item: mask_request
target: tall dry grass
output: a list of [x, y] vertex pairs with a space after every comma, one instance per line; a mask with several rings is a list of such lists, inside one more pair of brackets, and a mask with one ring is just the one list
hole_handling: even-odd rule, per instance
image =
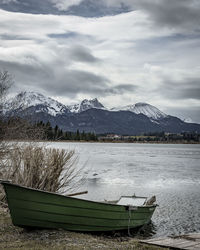
[[[11, 183], [19, 184], [24, 186], [38, 189], [53, 192], [60, 192], [64, 190], [65, 192], [69, 192], [73, 190], [79, 186], [82, 180], [80, 173], [81, 173], [81, 169], [77, 169], [76, 165], [77, 157], [75, 157], [75, 152], [36, 146], [34, 145], [22, 146], [16, 145], [6, 153], [0, 163], [0, 179], [9, 180], [13, 181]], [[5, 200], [3, 189], [1, 187], [0, 192], [0, 201]]]

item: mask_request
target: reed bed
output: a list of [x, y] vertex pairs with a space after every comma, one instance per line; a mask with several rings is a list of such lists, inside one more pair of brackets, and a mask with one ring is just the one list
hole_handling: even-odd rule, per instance
[[[9, 180], [13, 183], [18, 184], [25, 186], [51, 192], [69, 192], [79, 187], [82, 181], [81, 173], [81, 169], [77, 169], [76, 165], [77, 159], [73, 150], [69, 151], [36, 146], [37, 145], [24, 145], [20, 146], [17, 144], [11, 147], [9, 151], [5, 152], [2, 156], [0, 160], [0, 179]], [[0, 187], [0, 201], [5, 203], [5, 196], [2, 187]]]

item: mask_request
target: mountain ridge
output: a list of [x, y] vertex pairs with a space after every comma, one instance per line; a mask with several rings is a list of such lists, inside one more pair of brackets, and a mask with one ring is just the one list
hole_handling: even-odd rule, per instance
[[4, 108], [4, 113], [11, 112], [12, 110], [16, 110], [21, 111], [33, 106], [41, 105], [42, 106], [47, 106], [47, 107], [46, 111], [50, 114], [54, 116], [57, 114], [62, 114], [69, 111], [66, 106], [59, 102], [49, 97], [45, 97], [45, 96], [39, 93], [30, 91], [31, 92], [23, 91], [25, 92], [21, 92], [17, 95], [6, 102]]
[[105, 107], [99, 102], [97, 98], [93, 98], [95, 99], [90, 99], [92, 100], [85, 99], [80, 103], [72, 105], [67, 105], [67, 106], [72, 113], [79, 113], [89, 109], [94, 108], [105, 109]]
[[200, 124], [191, 123], [187, 123], [176, 117], [168, 115], [151, 105], [146, 103], [137, 103], [133, 105], [127, 105], [122, 108], [111, 110], [113, 109], [107, 109], [95, 98], [91, 100], [84, 99], [83, 101], [75, 106], [65, 105], [53, 99], [38, 93], [32, 92], [22, 92], [11, 100], [6, 103], [5, 107], [4, 114], [8, 116], [17, 116], [29, 119], [33, 122], [36, 121], [50, 122], [54, 126], [58, 125], [61, 128], [66, 131], [77, 131], [94, 132], [98, 134], [107, 133], [113, 133], [127, 135], [137, 135], [149, 132], [160, 132], [162, 131], [171, 133], [192, 132], [196, 132], [200, 133]]
[[113, 110], [120, 111], [118, 110], [130, 111], [134, 113], [139, 114], [141, 113], [145, 115], [150, 118], [154, 119], [155, 120], [161, 119], [167, 117], [168, 115], [164, 113], [157, 108], [152, 105], [151, 105], [147, 103], [138, 102], [138, 103], [130, 105], [128, 105], [116, 108], [112, 108], [111, 110], [115, 111]]
[[87, 110], [92, 108], [108, 110], [109, 111], [129, 111], [137, 114], [142, 113], [148, 117], [156, 120], [168, 116], [157, 108], [149, 104], [140, 102], [140, 103], [133, 104], [120, 107], [111, 108], [111, 109], [106, 108], [103, 104], [99, 102], [97, 98], [91, 99], [92, 100], [85, 99], [79, 103], [70, 105], [65, 105], [49, 97], [47, 97], [39, 93], [31, 91], [25, 91], [21, 92], [13, 98], [11, 98], [7, 103], [6, 101], [5, 106], [4, 113], [14, 109], [16, 110], [18, 109], [22, 110], [33, 106], [42, 105], [46, 105], [48, 113], [54, 116], [67, 112], [75, 113], [79, 113]]

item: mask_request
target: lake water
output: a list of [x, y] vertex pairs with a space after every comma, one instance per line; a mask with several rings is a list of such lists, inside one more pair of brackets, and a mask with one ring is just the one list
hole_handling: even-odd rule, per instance
[[101, 201], [105, 199], [110, 200], [118, 199], [122, 195], [128, 195], [149, 196], [156, 195], [159, 206], [156, 210], [152, 219], [151, 231], [153, 232], [155, 237], [162, 236], [176, 235], [193, 232], [200, 232], [200, 145], [180, 144], [139, 144], [117, 143], [53, 143], [48, 146], [57, 148], [70, 149], [74, 149], [79, 158], [78, 166], [83, 167], [83, 174], [86, 180], [81, 190], [88, 190], [89, 194], [81, 196], [81, 198]]

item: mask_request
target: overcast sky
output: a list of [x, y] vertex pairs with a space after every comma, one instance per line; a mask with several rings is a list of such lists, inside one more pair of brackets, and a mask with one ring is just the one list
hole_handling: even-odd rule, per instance
[[65, 104], [69, 104], [78, 102], [85, 98], [98, 98], [107, 107], [121, 106], [138, 102], [148, 102], [168, 114], [177, 116], [181, 118], [190, 118], [194, 121], [200, 123], [200, 0], [42, 0], [0, 0], [0, 69], [8, 70], [14, 77], [15, 83], [10, 94], [17, 93], [21, 91], [36, 91], [56, 99]]

